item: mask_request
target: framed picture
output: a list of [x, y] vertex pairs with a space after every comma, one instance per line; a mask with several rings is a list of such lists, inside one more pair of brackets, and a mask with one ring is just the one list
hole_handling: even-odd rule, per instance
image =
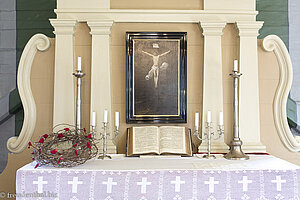
[[186, 113], [187, 108], [186, 104], [187, 94], [187, 72], [186, 67], [187, 57], [186, 55], [187, 51], [186, 32], [126, 32], [126, 54], [127, 58], [126, 65], [127, 69], [126, 74], [127, 83], [126, 84], [126, 123], [186, 123], [187, 119]]

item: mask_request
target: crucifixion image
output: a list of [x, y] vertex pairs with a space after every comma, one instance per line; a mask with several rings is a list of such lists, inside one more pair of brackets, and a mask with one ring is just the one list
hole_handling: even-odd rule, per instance
[[150, 80], [153, 76], [155, 87], [156, 89], [158, 85], [159, 71], [162, 70], [163, 70], [167, 68], [169, 64], [165, 62], [160, 66], [158, 66], [159, 59], [160, 57], [165, 55], [169, 53], [170, 51], [170, 50], [159, 55], [154, 55], [149, 53], [142, 50], [142, 52], [152, 57], [153, 59], [153, 65], [146, 76], [145, 77], [146, 80]]

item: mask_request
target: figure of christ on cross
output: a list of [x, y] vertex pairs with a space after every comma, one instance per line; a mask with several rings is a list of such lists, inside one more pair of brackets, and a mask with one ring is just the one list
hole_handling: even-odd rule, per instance
[[159, 55], [154, 55], [149, 53], [142, 50], [142, 52], [152, 57], [153, 59], [153, 64], [147, 75], [145, 77], [146, 80], [149, 80], [153, 75], [154, 79], [155, 88], [157, 88], [158, 79], [159, 75], [159, 70], [162, 70], [167, 68], [168, 67], [168, 63], [164, 62], [159, 68], [158, 64], [159, 60], [160, 57], [165, 55], [169, 53], [170, 51], [170, 50]]

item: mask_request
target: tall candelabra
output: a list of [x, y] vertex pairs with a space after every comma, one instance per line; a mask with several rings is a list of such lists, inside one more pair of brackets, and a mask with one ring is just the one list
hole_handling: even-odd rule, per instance
[[82, 69], [77, 69], [75, 73], [72, 74], [77, 78], [77, 90], [76, 107], [76, 133], [79, 134], [79, 130], [81, 129], [81, 79], [86, 75], [80, 70]]
[[211, 122], [207, 122], [206, 124], [206, 128], [207, 132], [204, 133], [203, 138], [200, 138], [200, 134], [199, 127], [196, 127], [194, 134], [200, 141], [206, 141], [206, 139], [208, 144], [207, 147], [207, 154], [202, 157], [204, 158], [209, 159], [213, 159], [217, 158], [215, 156], [211, 154], [211, 140], [218, 140], [224, 133], [224, 127], [223, 125], [219, 125], [218, 128], [218, 136], [215, 138], [211, 137], [214, 136], [214, 132], [212, 132], [212, 124]]
[[103, 122], [103, 131], [104, 132], [100, 133], [100, 139], [102, 139], [103, 143], [103, 153], [99, 155], [101, 156], [98, 157], [98, 159], [103, 159], [107, 158], [111, 159], [111, 156], [107, 155], [107, 136], [109, 136], [108, 127], [108, 122]]
[[239, 79], [242, 74], [237, 71], [239, 70], [235, 69], [230, 75], [231, 76], [234, 78], [234, 120], [233, 135], [233, 139], [230, 144], [230, 151], [224, 156], [226, 159], [235, 160], [245, 160], [249, 159], [249, 156], [245, 155], [242, 150], [241, 145], [242, 147], [242, 142], [239, 137]]

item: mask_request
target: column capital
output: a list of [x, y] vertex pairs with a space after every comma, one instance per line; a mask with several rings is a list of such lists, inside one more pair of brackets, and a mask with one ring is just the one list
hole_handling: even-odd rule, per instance
[[113, 20], [87, 20], [87, 23], [91, 30], [90, 34], [93, 35], [110, 35], [111, 31], [111, 27], [113, 26], [114, 22]]
[[264, 22], [258, 21], [254, 21], [252, 22], [236, 22], [236, 28], [237, 28], [239, 32], [239, 36], [241, 37], [245, 36], [244, 37], [250, 36], [257, 37], [259, 35], [259, 31], [261, 27], [262, 27]]
[[205, 21], [207, 22], [203, 21], [205, 22], [200, 22], [199, 25], [200, 29], [204, 30], [203, 31], [203, 36], [219, 36], [223, 35], [223, 30], [226, 25], [226, 22], [213, 22]]
[[57, 35], [73, 35], [75, 31], [75, 28], [77, 24], [77, 20], [66, 20], [54, 19], [50, 19], [50, 22], [51, 24], [54, 28], [55, 29], [54, 34]]

